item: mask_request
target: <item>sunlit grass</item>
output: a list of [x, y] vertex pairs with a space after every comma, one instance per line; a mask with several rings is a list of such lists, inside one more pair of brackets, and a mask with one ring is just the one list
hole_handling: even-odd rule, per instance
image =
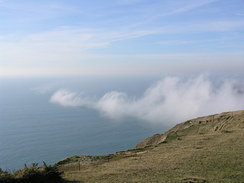
[[[244, 112], [239, 112], [232, 118], [227, 116], [226, 118], [218, 116], [221, 120], [215, 119], [214, 123], [209, 120], [206, 124], [191, 121], [194, 126], [187, 128], [179, 128], [176, 133], [171, 132], [167, 138], [166, 143], [162, 143], [151, 149], [149, 148], [125, 152], [119, 156], [114, 155], [109, 161], [103, 161], [85, 165], [80, 167], [80, 170], [77, 169], [77, 163], [72, 165], [65, 172], [64, 177], [71, 180], [81, 181], [85, 183], [94, 183], [98, 182], [105, 183], [115, 182], [122, 183], [138, 182], [142, 183], [155, 182], [167, 182], [172, 183], [177, 182], [188, 183], [192, 182], [197, 183], [212, 182], [216, 183], [243, 182], [244, 178], [244, 142]], [[214, 127], [220, 125], [221, 130], [215, 132]], [[198, 120], [205, 120], [208, 118], [198, 118]], [[188, 125], [186, 123], [182, 125]]]

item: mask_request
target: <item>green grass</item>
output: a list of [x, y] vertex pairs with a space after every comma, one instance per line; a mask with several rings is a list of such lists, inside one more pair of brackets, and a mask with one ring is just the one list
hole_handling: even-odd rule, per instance
[[34, 163], [32, 166], [24, 168], [14, 172], [4, 171], [0, 169], [0, 183], [62, 183], [66, 182], [75, 183], [148, 183], [238, 183], [244, 183], [244, 111], [236, 111], [238, 112], [225, 113], [193, 119], [176, 126], [164, 134], [157, 134], [147, 139], [141, 143], [140, 148], [130, 149], [112, 154], [96, 156], [82, 155], [78, 155], [67, 158], [59, 162], [53, 166], [48, 166], [45, 164], [41, 167]]
[[180, 137], [176, 132], [170, 132], [167, 136], [166, 141], [165, 139], [165, 143], [167, 143]]
[[[65, 170], [64, 178], [71, 180], [87, 183], [108, 183], [112, 182], [121, 183], [134, 183], [138, 182], [143, 183], [153, 182], [164, 183], [232, 183], [244, 183], [244, 112], [235, 113], [234, 118], [227, 114], [215, 116], [214, 122], [210, 120], [213, 116], [201, 118], [179, 125], [167, 134], [166, 143], [162, 143], [153, 148], [144, 148], [125, 151], [112, 155], [111, 161], [100, 161], [100, 163], [88, 164], [81, 167], [79, 172], [77, 168], [71, 169], [72, 166], [78, 166], [74, 164]], [[214, 130], [216, 126], [219, 126], [218, 130]], [[188, 127], [191, 122], [192, 126]], [[204, 122], [199, 123], [200, 120]]]

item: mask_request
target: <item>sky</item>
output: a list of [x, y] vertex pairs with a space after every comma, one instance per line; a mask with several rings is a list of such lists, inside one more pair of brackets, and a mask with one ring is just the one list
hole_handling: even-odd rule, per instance
[[244, 0], [238, 0], [149, 0], [94, 0], [90, 1], [78, 0], [44, 0], [40, 1], [28, 0], [0, 0], [0, 76], [9, 76], [18, 75], [31, 76], [36, 75], [40, 76], [53, 75], [142, 75], [188, 73], [242, 73], [244, 66]]

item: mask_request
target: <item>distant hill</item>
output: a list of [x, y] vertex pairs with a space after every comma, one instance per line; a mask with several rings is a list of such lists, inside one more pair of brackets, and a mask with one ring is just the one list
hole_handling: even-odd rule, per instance
[[137, 144], [135, 148], [130, 150], [118, 152], [114, 154], [99, 156], [89, 156], [79, 155], [68, 158], [57, 163], [58, 168], [65, 172], [64, 176], [67, 180], [88, 183], [109, 183], [113, 182], [120, 183], [132, 183], [136, 182], [145, 183], [151, 182], [168, 183], [231, 183], [244, 183], [244, 110], [240, 111], [228, 112], [193, 119], [177, 125], [163, 134], [157, 134], [150, 137]]

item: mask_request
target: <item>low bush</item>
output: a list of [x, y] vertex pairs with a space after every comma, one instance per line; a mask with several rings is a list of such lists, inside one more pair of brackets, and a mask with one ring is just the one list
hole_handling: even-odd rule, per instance
[[33, 163], [32, 166], [28, 167], [26, 164], [24, 168], [12, 173], [0, 169], [0, 183], [54, 183], [63, 182], [62, 177], [63, 176], [61, 176], [63, 172], [59, 171], [57, 167], [55, 166], [47, 165], [44, 161], [43, 163], [43, 167], [38, 167], [38, 165], [37, 163]]

